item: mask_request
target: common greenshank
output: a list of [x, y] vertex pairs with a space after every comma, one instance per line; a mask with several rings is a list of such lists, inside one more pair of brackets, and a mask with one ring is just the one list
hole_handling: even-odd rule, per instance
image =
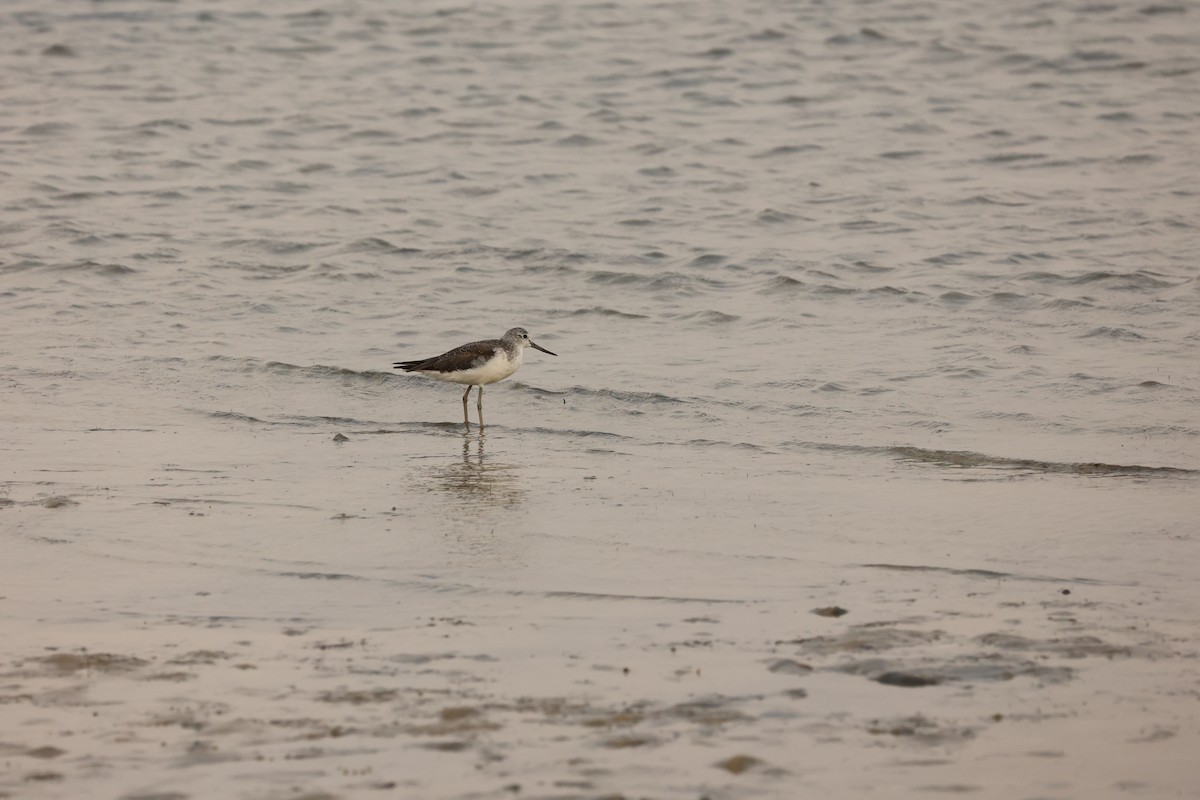
[[393, 368], [424, 375], [439, 381], [467, 384], [467, 388], [462, 397], [464, 412], [464, 422], [469, 425], [467, 403], [472, 387], [479, 386], [477, 406], [481, 428], [483, 426], [482, 411], [482, 386], [503, 380], [516, 372], [522, 364], [524, 348], [531, 347], [551, 355], [556, 354], [532, 342], [525, 328], [516, 327], [507, 331], [502, 338], [478, 341], [462, 345], [436, 357], [394, 363]]

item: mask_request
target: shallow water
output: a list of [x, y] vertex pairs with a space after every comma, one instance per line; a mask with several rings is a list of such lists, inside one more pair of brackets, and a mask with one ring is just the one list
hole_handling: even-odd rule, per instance
[[[1200, 735], [1179, 698], [1194, 699], [1200, 470], [1200, 294], [1195, 155], [1200, 37], [1198, 4], [1027, 4], [847, 3], [347, 4], [9, 3], [3, 11], [0, 266], [4, 419], [0, 619], [11, 642], [0, 749], [19, 766], [0, 788], [14, 796], [271, 796], [297, 786], [314, 797], [372, 795], [388, 787], [427, 797], [534, 796], [849, 796], [886, 788], [892, 798], [967, 791], [995, 796], [1173, 795], [1200, 780], [1190, 761]], [[521, 324], [558, 358], [531, 351], [518, 375], [485, 391], [485, 430], [461, 425], [460, 390], [388, 369]], [[85, 649], [109, 661], [36, 661]], [[64, 749], [43, 766], [38, 746]]]

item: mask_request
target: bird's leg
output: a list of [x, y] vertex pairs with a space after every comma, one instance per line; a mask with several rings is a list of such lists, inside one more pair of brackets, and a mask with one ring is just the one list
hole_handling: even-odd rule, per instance
[[462, 398], [464, 410], [464, 424], [469, 425], [469, 420], [467, 406], [468, 398], [472, 388], [469, 384]]
[[482, 429], [483, 425], [483, 421], [482, 398], [482, 386], [480, 384], [478, 394], [477, 409], [478, 411], [480, 428]]

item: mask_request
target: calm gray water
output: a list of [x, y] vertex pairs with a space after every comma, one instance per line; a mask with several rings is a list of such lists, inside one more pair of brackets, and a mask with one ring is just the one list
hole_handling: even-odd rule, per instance
[[[576, 613], [598, 622], [667, 613], [659, 600], [730, 603], [753, 615], [825, 602], [835, 586], [918, 592], [907, 576], [846, 571], [876, 563], [1135, 586], [1113, 606], [1156, 591], [1183, 603], [1160, 621], [1193, 615], [1200, 430], [1200, 152], [1200, 5], [1194, 2], [598, 2], [57, 2], [12, 1], [0, 8], [0, 317], [3, 420], [0, 524], [32, 598], [69, 572], [86, 588], [59, 610], [67, 619], [158, 619], [169, 614], [378, 626], [401, 604], [432, 614], [506, 607], [514, 620]], [[462, 430], [458, 388], [391, 372], [392, 360], [430, 356], [520, 324], [558, 358], [528, 350], [522, 371], [485, 392], [486, 434]], [[797, 636], [784, 627], [755, 630], [755, 642]]]
[[1010, 458], [1196, 467], [1200, 430], [1195, 149], [1200, 41], [1193, 5], [1015, 3], [995, 19], [987, 3], [725, 4], [469, 5], [354, 3], [327, 7], [224, 2], [197, 9], [171, 4], [9, 4], [5, 10], [3, 290], [9, 402], [66, 402], [108, 427], [131, 415], [191, 409], [193, 426], [223, 425], [203, 412], [233, 411], [284, 424], [322, 415], [393, 424], [457, 419], [450, 390], [382, 375], [396, 356], [433, 353], [522, 324], [564, 357], [531, 361], [512, 388], [494, 391], [494, 422], [605, 432], [699, 448], [698, 439], [774, 449], [820, 444], [965, 450]]

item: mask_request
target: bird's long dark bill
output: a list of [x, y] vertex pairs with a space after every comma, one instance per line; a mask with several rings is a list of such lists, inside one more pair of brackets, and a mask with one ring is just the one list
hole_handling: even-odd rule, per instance
[[530, 341], [530, 346], [542, 352], [546, 353], [550, 355], [556, 356], [557, 354], [550, 351]]

